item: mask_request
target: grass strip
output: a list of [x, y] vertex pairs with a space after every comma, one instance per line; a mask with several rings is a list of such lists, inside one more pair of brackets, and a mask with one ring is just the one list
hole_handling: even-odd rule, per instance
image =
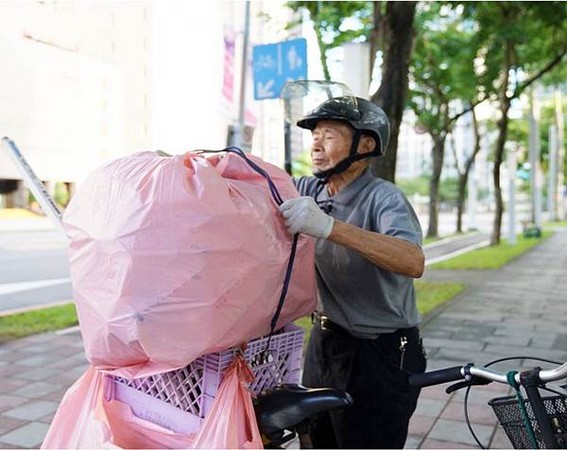
[[39, 333], [67, 328], [78, 324], [78, 322], [75, 305], [72, 303], [63, 305], [33, 310], [4, 316], [0, 316], [0, 343]]
[[416, 288], [417, 304], [418, 310], [422, 316], [425, 316], [441, 305], [444, 304], [453, 298], [465, 289], [465, 284], [453, 282], [430, 282], [422, 280], [416, 280], [414, 283]]
[[532, 238], [518, 235], [517, 244], [509, 244], [504, 238], [499, 246], [491, 246], [475, 250], [455, 257], [450, 259], [433, 264], [428, 268], [433, 269], [466, 270], [485, 270], [498, 269], [523, 253], [539, 244], [544, 240], [550, 237], [553, 233], [549, 231], [544, 231], [541, 238]]

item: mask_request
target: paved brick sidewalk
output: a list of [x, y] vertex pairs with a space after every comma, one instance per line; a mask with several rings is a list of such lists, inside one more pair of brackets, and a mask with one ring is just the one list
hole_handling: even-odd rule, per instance
[[[563, 362], [567, 360], [567, 230], [560, 231], [543, 243], [497, 271], [467, 272], [459, 275], [457, 271], [426, 273], [425, 278], [440, 280], [463, 281], [472, 285], [438, 315], [428, 320], [423, 326], [424, 342], [429, 355], [428, 369], [444, 368], [469, 362], [481, 365], [501, 357], [518, 356], [535, 356]], [[463, 405], [464, 390], [448, 396], [444, 391], [448, 384], [424, 389], [411, 422], [407, 448], [478, 448], [464, 421]], [[469, 396], [469, 416], [476, 434], [486, 448], [512, 448], [502, 429], [497, 426], [492, 410], [486, 403], [490, 398], [507, 394], [507, 386], [494, 384], [474, 389]], [[506, 371], [536, 366], [553, 367], [548, 364], [523, 360], [493, 366], [498, 370]]]
[[53, 416], [63, 395], [71, 384], [83, 374], [87, 366], [82, 341], [78, 330], [67, 334], [47, 333], [33, 336], [0, 345], [0, 377], [1, 381], [0, 394], [0, 448], [36, 448], [41, 445]]
[[[499, 357], [517, 355], [545, 357], [563, 361], [567, 359], [567, 231], [562, 231], [500, 270], [484, 272], [426, 271], [425, 279], [444, 279], [467, 282], [470, 287], [435, 317], [429, 318], [423, 327], [424, 341], [429, 354], [429, 369], [451, 366], [471, 361], [481, 365]], [[36, 448], [40, 446], [60, 400], [67, 389], [84, 371], [87, 366], [79, 331], [42, 334], [0, 345], [0, 448]], [[411, 422], [407, 448], [474, 448], [475, 444], [463, 420], [462, 407], [464, 392], [458, 392], [448, 396], [443, 392], [444, 387], [425, 388]], [[471, 393], [469, 413], [475, 431], [485, 445], [490, 443], [491, 448], [511, 448], [505, 436], [497, 427], [486, 400], [507, 390], [505, 386], [492, 385]], [[528, 361], [523, 367], [532, 365]]]

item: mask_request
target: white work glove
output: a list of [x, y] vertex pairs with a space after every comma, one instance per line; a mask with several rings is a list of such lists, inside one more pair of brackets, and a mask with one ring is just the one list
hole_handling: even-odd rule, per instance
[[331, 232], [334, 223], [334, 219], [322, 211], [312, 197], [306, 196], [287, 200], [278, 207], [284, 218], [288, 231], [292, 234], [301, 233], [309, 235], [316, 238], [327, 238]]

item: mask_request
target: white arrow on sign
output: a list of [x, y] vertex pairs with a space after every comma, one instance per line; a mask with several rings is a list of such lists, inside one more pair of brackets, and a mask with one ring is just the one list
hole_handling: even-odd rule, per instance
[[275, 81], [273, 79], [269, 80], [265, 83], [260, 82], [257, 83], [257, 97], [259, 98], [273, 97], [275, 94], [272, 89], [274, 85]]

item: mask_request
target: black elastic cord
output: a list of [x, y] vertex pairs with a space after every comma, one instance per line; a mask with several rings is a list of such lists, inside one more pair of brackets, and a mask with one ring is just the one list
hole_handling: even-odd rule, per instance
[[[294, 234], [293, 240], [282, 289], [276, 310], [270, 322], [270, 330], [267, 343], [264, 352], [268, 350], [272, 335], [274, 334], [278, 319], [282, 311], [289, 286], [298, 242], [298, 234]], [[246, 161], [249, 166], [267, 180], [272, 197], [278, 206], [282, 204], [283, 200], [276, 186], [268, 173], [253, 161], [239, 148], [234, 146], [231, 146], [221, 150], [198, 150], [198, 152], [215, 153], [225, 152], [237, 154]]]

